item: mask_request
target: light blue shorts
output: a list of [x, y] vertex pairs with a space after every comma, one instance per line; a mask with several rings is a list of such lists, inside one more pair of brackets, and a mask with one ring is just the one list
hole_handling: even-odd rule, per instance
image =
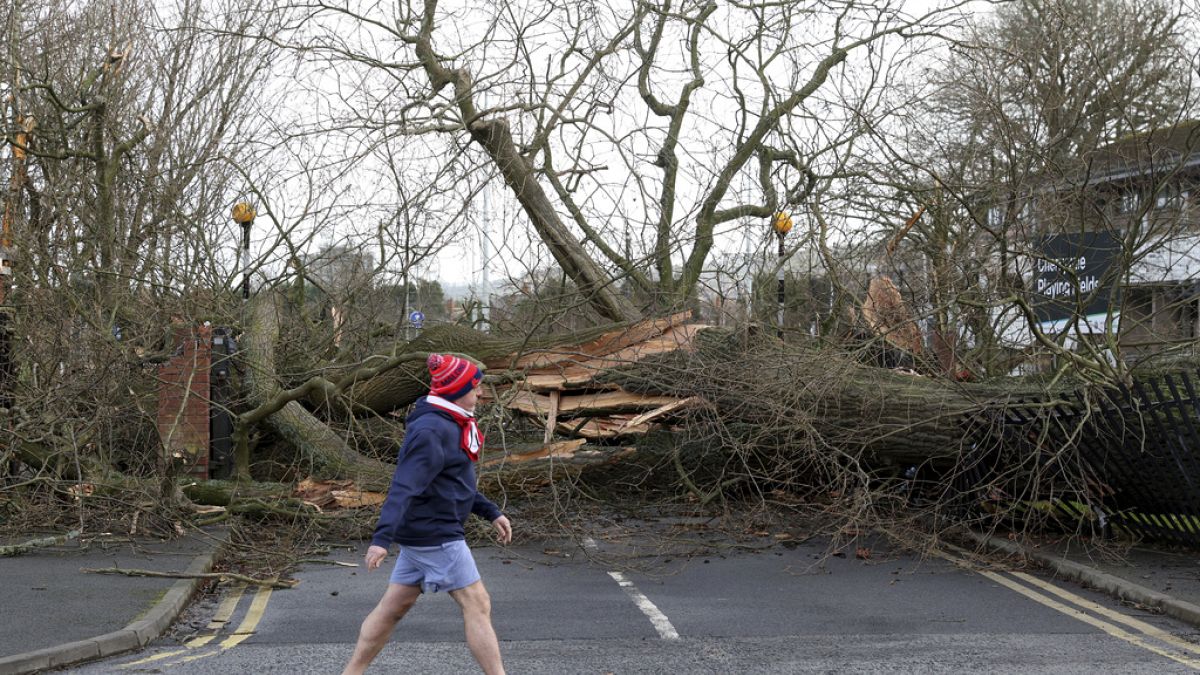
[[453, 591], [466, 587], [481, 579], [471, 551], [464, 540], [457, 540], [434, 546], [402, 546], [390, 579], [390, 583], [422, 587], [423, 592]]

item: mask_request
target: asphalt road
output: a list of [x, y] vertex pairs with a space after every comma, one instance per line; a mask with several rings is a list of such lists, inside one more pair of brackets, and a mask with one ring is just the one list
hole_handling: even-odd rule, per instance
[[[475, 555], [493, 598], [494, 619], [509, 673], [1173, 673], [1200, 670], [1200, 649], [1189, 626], [1130, 608], [1070, 584], [1053, 584], [1015, 572], [963, 567], [939, 558], [919, 560], [909, 556], [827, 557], [824, 543], [674, 560], [639, 570], [636, 559], [608, 557], [611, 548], [600, 542], [592, 549], [564, 546], [545, 554], [546, 547], [482, 548]], [[337, 673], [351, 652], [359, 623], [386, 587], [386, 574], [332, 565], [307, 565], [296, 575], [302, 582], [296, 589], [272, 592], [226, 589], [223, 602], [201, 603], [191, 617], [192, 634], [158, 642], [147, 651], [81, 667], [78, 672], [235, 674], [240, 673]], [[465, 646], [457, 607], [447, 595], [422, 597], [377, 661], [371, 672], [478, 673]], [[330, 559], [358, 563], [360, 551], [341, 551]]]
[[[168, 572], [183, 571], [199, 552], [208, 548], [202, 536], [160, 541], [142, 539], [131, 545], [128, 539], [108, 542], [102, 538], [92, 541], [86, 550], [71, 546], [58, 547], [52, 552], [47, 549], [30, 554], [14, 565], [0, 559], [0, 655], [11, 655], [91, 638], [115, 629], [111, 614], [129, 622], [161, 597], [171, 580], [96, 574], [80, 575], [80, 567], [140, 569]], [[59, 615], [43, 608], [66, 605], [104, 607], [104, 612], [79, 612], [68, 622], [56, 622], [51, 631], [47, 629], [48, 617]], [[58, 579], [79, 579], [86, 575], [86, 582], [59, 584]]]

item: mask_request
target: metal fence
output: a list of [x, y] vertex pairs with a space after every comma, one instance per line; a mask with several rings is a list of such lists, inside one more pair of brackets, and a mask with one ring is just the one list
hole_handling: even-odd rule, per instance
[[8, 308], [0, 307], [0, 408], [12, 409], [12, 388], [15, 382], [15, 364], [12, 356], [11, 347], [12, 337], [10, 327], [10, 321], [11, 317]]
[[1192, 376], [1185, 372], [1136, 380], [1132, 385], [1033, 400], [1018, 400], [967, 421], [968, 450], [953, 483], [964, 506], [973, 512], [1018, 517], [1027, 522], [1040, 519], [1064, 526], [1101, 533], [1114, 529], [1145, 537], [1200, 547], [1200, 407]]

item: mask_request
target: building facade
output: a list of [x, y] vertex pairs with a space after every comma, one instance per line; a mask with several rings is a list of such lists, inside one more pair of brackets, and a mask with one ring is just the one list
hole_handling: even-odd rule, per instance
[[[1063, 177], [1047, 180], [1021, 199], [1016, 227], [1009, 229], [1016, 275], [1025, 281], [1027, 296], [1036, 313], [1038, 328], [1070, 348], [1087, 339], [1113, 348], [1128, 362], [1166, 353], [1193, 353], [1200, 333], [1200, 122], [1189, 122], [1120, 140], [1085, 157]], [[1013, 348], [1034, 343], [1034, 335], [1019, 312], [1009, 307], [996, 318]], [[996, 225], [1014, 205], [994, 206], [988, 212], [989, 225]]]

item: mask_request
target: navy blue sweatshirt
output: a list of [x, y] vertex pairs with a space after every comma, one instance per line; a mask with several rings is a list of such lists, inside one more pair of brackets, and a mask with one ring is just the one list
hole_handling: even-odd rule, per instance
[[461, 446], [461, 430], [451, 416], [420, 398], [406, 421], [406, 432], [396, 470], [371, 543], [386, 548], [393, 542], [411, 546], [432, 546], [465, 538], [463, 526], [470, 513], [474, 513], [490, 522], [501, 516], [500, 508], [477, 491], [473, 464]]

